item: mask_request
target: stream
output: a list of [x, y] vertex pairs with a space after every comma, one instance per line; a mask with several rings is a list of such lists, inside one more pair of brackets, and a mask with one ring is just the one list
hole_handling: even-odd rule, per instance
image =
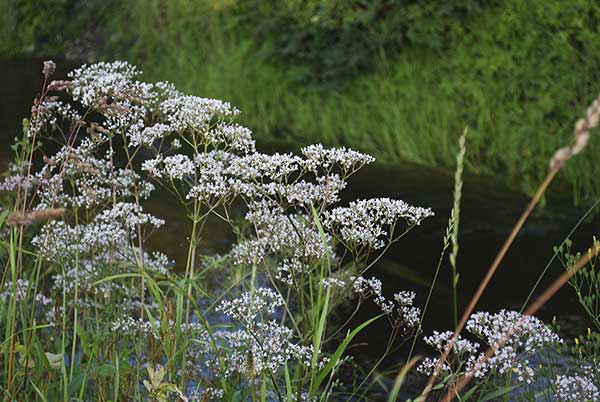
[[[410, 163], [387, 165], [375, 163], [354, 176], [342, 194], [343, 203], [358, 198], [386, 196], [402, 199], [414, 205], [431, 207], [436, 215], [409, 232], [372, 270], [371, 274], [382, 279], [385, 293], [389, 295], [398, 290], [413, 290], [417, 292], [416, 306], [423, 306], [442, 247], [442, 240], [452, 205], [453, 171], [426, 167]], [[464, 177], [463, 198], [461, 207], [458, 266], [459, 273], [459, 312], [465, 307], [514, 224], [530, 199], [497, 178], [471, 174], [467, 171]], [[552, 189], [544, 207], [537, 210], [518, 236], [478, 305], [477, 310], [520, 309], [531, 289], [553, 254], [553, 247], [560, 244], [586, 211], [572, 206], [570, 192], [564, 189]], [[0, 87], [0, 165], [4, 171], [11, 157], [11, 145], [14, 137], [20, 136], [22, 119], [28, 116], [33, 98], [42, 86], [41, 59], [25, 58], [0, 61], [2, 72]], [[164, 252], [177, 262], [184, 251], [186, 223], [174, 200], [161, 195], [160, 200], [151, 206], [151, 211], [168, 222], [155, 237], [154, 246], [160, 245]], [[573, 337], [585, 331], [588, 323], [571, 288], [565, 286], [537, 315], [549, 324], [555, 316], [564, 337]], [[433, 329], [444, 330], [452, 327], [451, 281], [450, 263], [445, 259], [424, 324], [424, 334], [429, 335]], [[360, 345], [352, 349], [357, 360], [377, 357], [387, 341], [389, 328], [384, 320], [379, 320], [359, 336]], [[226, 228], [216, 225], [201, 245], [201, 252], [227, 252], [234, 236]], [[593, 235], [598, 234], [599, 220], [595, 218], [581, 224], [572, 238], [575, 250], [584, 250], [591, 245]], [[258, 149], [264, 151], [298, 151], [303, 144], [286, 144], [262, 141], [258, 135]], [[538, 289], [537, 295], [565, 269], [558, 261], [554, 261]], [[355, 321], [359, 323], [376, 313], [375, 307], [367, 303]], [[396, 363], [409, 350], [407, 344], [389, 360]], [[54, 78], [61, 79], [65, 73], [65, 62], [57, 62], [59, 68]], [[418, 344], [417, 353], [431, 353], [423, 344]]]

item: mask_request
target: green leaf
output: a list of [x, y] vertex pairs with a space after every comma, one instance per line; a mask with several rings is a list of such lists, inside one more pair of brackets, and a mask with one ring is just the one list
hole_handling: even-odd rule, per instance
[[45, 352], [45, 355], [51, 368], [54, 369], [59, 369], [62, 365], [64, 357], [62, 353], [58, 353], [56, 354], [48, 352]]
[[234, 402], [242, 402], [243, 400], [243, 394], [241, 390], [237, 390], [233, 395], [231, 401]]
[[312, 387], [310, 395], [314, 396], [319, 387], [326, 377], [333, 369], [341, 357], [343, 353], [347, 347], [354, 337], [366, 327], [384, 315], [379, 315], [364, 322], [349, 333], [336, 350], [331, 356], [329, 361], [327, 365], [322, 369]]
[[396, 401], [400, 390], [403, 383], [408, 373], [412, 367], [416, 364], [420, 357], [414, 356], [408, 363], [402, 367], [397, 376], [391, 391], [388, 397], [388, 402], [392, 402]]
[[95, 286], [104, 282], [113, 281], [111, 280], [120, 279], [134, 277], [141, 277], [142, 275], [138, 273], [121, 273], [123, 274], [118, 274], [109, 276], [101, 279], [93, 283], [92, 282], [92, 286]]
[[286, 388], [287, 400], [292, 402], [293, 398], [293, 390], [291, 382], [291, 379], [288, 366], [286, 361], [284, 368], [285, 380]]
[[484, 402], [489, 401], [501, 396], [505, 395], [509, 393], [514, 389], [517, 387], [515, 386], [505, 386], [486, 395], [479, 399], [479, 402]]
[[32, 386], [39, 397], [43, 402], [47, 402], [47, 400], [45, 396], [43, 394], [35, 384], [34, 382], [30, 380], [30, 385]]

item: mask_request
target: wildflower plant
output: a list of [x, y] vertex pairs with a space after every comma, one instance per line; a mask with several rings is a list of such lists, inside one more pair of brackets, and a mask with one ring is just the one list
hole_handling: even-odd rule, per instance
[[[340, 381], [337, 374], [351, 339], [374, 320], [385, 315], [392, 329], [390, 342], [413, 333], [421, 317], [412, 292], [399, 291], [390, 299], [383, 294], [381, 280], [364, 276], [395, 241], [434, 213], [430, 210], [387, 198], [351, 201], [347, 206], [339, 205], [340, 193], [352, 175], [373, 161], [373, 157], [347, 148], [303, 147], [300, 154], [258, 153], [250, 130], [235, 122], [240, 111], [226, 102], [186, 95], [167, 82], [147, 83], [139, 80], [140, 70], [125, 62], [99, 63], [75, 69], [62, 81], [50, 81], [53, 63], [47, 62], [43, 92], [35, 101], [14, 164], [0, 186], [13, 205], [3, 216], [6, 235], [1, 297], [7, 301], [0, 310], [3, 334], [3, 388], [8, 395], [70, 400], [101, 394], [104, 399], [209, 400], [225, 399], [326, 400]], [[167, 192], [189, 221], [185, 263], [178, 267], [168, 256], [169, 250], [150, 252], [147, 240], [167, 222], [145, 209], [158, 191]], [[334, 310], [350, 299], [358, 304], [371, 299], [381, 310], [381, 314], [352, 330], [332, 319]], [[226, 254], [217, 257], [201, 252], [199, 247], [207, 232], [207, 220], [216, 218], [228, 226], [237, 240]], [[349, 330], [339, 343], [336, 334]]]

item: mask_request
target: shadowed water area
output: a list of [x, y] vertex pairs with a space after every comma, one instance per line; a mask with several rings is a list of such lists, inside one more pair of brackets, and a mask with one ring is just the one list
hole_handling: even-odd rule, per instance
[[[442, 246], [442, 240], [452, 204], [453, 172], [404, 163], [389, 165], [375, 163], [351, 178], [347, 189], [342, 192], [342, 205], [352, 199], [385, 196], [402, 199], [414, 205], [431, 207], [436, 215], [415, 228], [393, 247], [368, 275], [381, 277], [387, 296], [398, 290], [413, 290], [417, 292], [416, 306], [423, 306]], [[528, 197], [512, 189], [498, 178], [473, 175], [465, 172], [460, 222], [458, 269], [460, 273], [459, 288], [459, 312], [464, 308], [517, 219], [529, 201]], [[553, 254], [553, 247], [560, 244], [586, 211], [572, 206], [569, 189], [558, 189], [560, 182], [554, 185], [544, 207], [538, 210], [520, 233], [476, 309], [495, 312], [501, 309], [520, 309], [531, 289]], [[0, 132], [2, 144], [0, 148], [0, 165], [4, 171], [12, 156], [10, 146], [15, 136], [20, 136], [22, 118], [28, 116], [33, 98], [42, 86], [41, 60], [35, 59], [0, 61], [3, 73], [0, 79]], [[185, 262], [186, 245], [188, 229], [185, 217], [175, 200], [165, 193], [156, 192], [147, 208], [168, 223], [151, 240], [150, 247], [160, 249], [179, 263]], [[560, 291], [538, 315], [549, 323], [555, 316], [563, 331], [561, 335], [570, 337], [585, 331], [588, 324], [571, 289], [567, 287]], [[433, 329], [444, 330], [452, 327], [452, 305], [450, 265], [445, 259], [424, 324], [425, 335], [430, 334]], [[367, 329], [359, 338], [360, 345], [352, 349], [357, 359], [377, 357], [385, 346], [389, 332], [387, 322], [381, 320]], [[201, 247], [201, 253], [223, 253], [228, 251], [234, 238], [228, 226], [215, 222], [205, 229]], [[581, 224], [573, 236], [574, 250], [585, 250], [591, 243], [600, 222], [597, 218]], [[303, 144], [289, 144], [261, 141], [261, 133], [256, 133], [259, 151], [298, 151]], [[538, 295], [551, 280], [563, 272], [564, 268], [558, 260], [553, 263], [537, 291]], [[358, 324], [378, 311], [367, 302], [355, 320]], [[389, 363], [397, 363], [409, 348], [405, 344]], [[65, 78], [65, 62], [58, 62], [59, 68], [54, 78]], [[431, 351], [419, 344], [416, 351], [424, 354]]]

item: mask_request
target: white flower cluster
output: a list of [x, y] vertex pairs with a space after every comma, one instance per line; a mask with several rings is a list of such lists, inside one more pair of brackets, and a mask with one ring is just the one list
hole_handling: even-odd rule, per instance
[[228, 173], [228, 168], [235, 160], [240, 159], [235, 155], [228, 152], [217, 150], [213, 150], [207, 153], [195, 155], [194, 161], [196, 168], [196, 172], [195, 181], [186, 196], [186, 199], [195, 199], [209, 204], [215, 204], [221, 201], [229, 200], [236, 195], [243, 195], [247, 197], [252, 197], [256, 194], [254, 187], [243, 180], [238, 179], [232, 175]]
[[395, 324], [400, 324], [410, 328], [415, 326], [419, 323], [420, 309], [412, 305], [416, 294], [410, 291], [401, 291], [393, 295], [394, 300], [390, 300], [383, 296], [382, 289], [382, 281], [374, 277], [367, 279], [360, 276], [358, 277], [350, 277], [353, 281], [353, 290], [363, 298], [372, 298], [374, 303], [381, 309], [383, 313], [391, 317]]
[[284, 154], [274, 153], [276, 154], [265, 154], [256, 152], [243, 156], [232, 162], [228, 169], [228, 173], [246, 180], [255, 180], [257, 181], [267, 179], [277, 182], [287, 182], [293, 174], [298, 172], [301, 167], [302, 159], [290, 153]]
[[164, 225], [165, 221], [161, 219], [157, 218], [150, 214], [143, 212], [143, 208], [139, 204], [123, 202], [118, 202], [109, 209], [106, 209], [96, 216], [95, 220], [98, 222], [112, 223], [110, 222], [121, 222], [123, 226], [131, 230], [135, 228], [139, 225], [148, 225], [154, 228], [158, 228]]
[[113, 200], [136, 196], [142, 199], [148, 198], [154, 187], [151, 183], [142, 179], [139, 174], [130, 169], [117, 169], [110, 161], [110, 153], [103, 158], [99, 158], [93, 155], [95, 148], [85, 143], [76, 148], [65, 146], [44, 165], [39, 172], [28, 175], [24, 175], [18, 170], [12, 175], [6, 178], [0, 186], [0, 190], [9, 191], [15, 191], [19, 186], [26, 191], [34, 190], [39, 201], [35, 209], [43, 209], [55, 206], [79, 208], [95, 208]]
[[190, 402], [195, 402], [218, 401], [223, 400], [224, 395], [224, 391], [221, 389], [213, 387], [207, 387], [203, 389], [194, 389], [189, 392], [186, 396]]
[[403, 201], [386, 198], [377, 198], [373, 199], [361, 200], [351, 202], [348, 207], [339, 207], [325, 213], [324, 225], [344, 241], [353, 245], [376, 249], [384, 247], [387, 242], [393, 241], [393, 228], [400, 219], [405, 219], [409, 225], [418, 225], [424, 219], [433, 215], [432, 209], [411, 206]]
[[157, 156], [155, 159], [147, 160], [142, 164], [142, 170], [149, 172], [153, 176], [165, 179], [176, 180], [181, 180], [185, 177], [192, 175], [195, 171], [195, 167], [193, 162], [188, 156], [180, 154], [164, 157], [161, 155]]
[[600, 400], [600, 391], [590, 378], [578, 375], [558, 375], [555, 382], [556, 396], [557, 400], [561, 402], [594, 402]]
[[[239, 114], [239, 110], [231, 106], [229, 103], [214, 99], [204, 98], [177, 93], [172, 95], [161, 103], [159, 108], [165, 117], [166, 122], [171, 126], [174, 131], [184, 132], [189, 130], [201, 132], [207, 134], [212, 123], [216, 119], [231, 119]], [[209, 142], [218, 136], [214, 132], [208, 140]]]
[[226, 376], [236, 372], [250, 378], [254, 378], [264, 373], [274, 373], [290, 359], [295, 359], [309, 366], [312, 353], [312, 348], [299, 345], [293, 342], [294, 335], [292, 330], [272, 320], [267, 321], [258, 319], [259, 315], [271, 315], [284, 304], [283, 298], [276, 292], [268, 288], [258, 288], [251, 292], [246, 292], [239, 297], [230, 301], [222, 301], [217, 310], [242, 323], [243, 328], [236, 331], [223, 331], [218, 335], [225, 340], [231, 349], [231, 353], [226, 357], [227, 363]]
[[[6, 282], [3, 290], [0, 294], [0, 300], [6, 300], [14, 296], [16, 301], [19, 302], [27, 301], [27, 296], [29, 292], [33, 290], [28, 280], [19, 278], [16, 281], [15, 289], [13, 289], [13, 282]], [[53, 301], [41, 293], [37, 293], [35, 297], [35, 301], [41, 305], [44, 306], [51, 304]]]
[[330, 278], [325, 278], [322, 280], [322, 284], [324, 288], [343, 288], [346, 286], [346, 282], [343, 280], [337, 278], [329, 277]]
[[[481, 357], [478, 353], [480, 346], [478, 343], [467, 340], [459, 336], [454, 345], [452, 351], [454, 360], [464, 360], [468, 373], [470, 368], [474, 363], [476, 358]], [[424, 338], [425, 343], [441, 352], [445, 350], [449, 342], [453, 335], [453, 331], [446, 331], [442, 332], [434, 331], [433, 334]], [[438, 359], [427, 357], [416, 370], [424, 374], [429, 375], [433, 373], [438, 362]], [[453, 370], [448, 362], [444, 362], [440, 369], [441, 373], [449, 373]]]
[[256, 319], [257, 315], [262, 312], [270, 315], [274, 313], [277, 308], [283, 306], [284, 301], [280, 294], [268, 288], [258, 288], [251, 292], [246, 292], [237, 298], [230, 300], [225, 300], [221, 302], [217, 309], [230, 317], [247, 325], [252, 325]]
[[145, 146], [150, 147], [158, 140], [168, 136], [172, 131], [171, 126], [163, 123], [156, 123], [156, 124], [142, 128], [136, 126], [134, 130], [130, 130], [128, 134], [130, 147], [137, 147], [141, 145]]
[[279, 263], [277, 267], [277, 271], [275, 277], [279, 280], [285, 283], [291, 287], [300, 276], [309, 272], [311, 267], [303, 263], [300, 259], [296, 258], [285, 258]]
[[418, 307], [413, 307], [414, 300], [416, 296], [416, 293], [411, 291], [400, 291], [393, 295], [394, 300], [397, 305], [398, 316], [399, 315], [408, 327], [414, 327], [418, 324], [420, 319], [421, 311]]
[[[112, 323], [112, 331], [119, 335], [151, 337], [157, 340], [166, 335], [135, 315], [143, 307], [158, 309], [137, 280], [140, 269], [151, 275], [165, 276], [171, 263], [164, 254], [149, 255], [143, 248], [147, 234], [165, 223], [143, 210], [139, 203], [151, 196], [155, 181], [168, 188], [184, 205], [199, 221], [212, 212], [232, 225], [237, 223], [227, 209], [242, 202], [248, 227], [234, 227], [240, 241], [222, 261], [252, 265], [275, 271], [274, 278], [292, 287], [322, 286], [332, 289], [352, 288], [363, 297], [371, 297], [393, 323], [413, 327], [418, 323], [420, 310], [413, 306], [414, 292], [398, 292], [389, 300], [382, 295], [381, 282], [376, 279], [353, 278], [372, 250], [394, 241], [399, 220], [405, 220], [409, 229], [434, 213], [427, 209], [410, 206], [402, 201], [383, 198], [353, 202], [347, 207], [331, 208], [337, 203], [350, 175], [375, 160], [370, 156], [344, 147], [328, 149], [319, 144], [302, 148], [300, 155], [258, 153], [250, 130], [233, 122], [240, 111], [227, 102], [182, 94], [170, 83], [147, 83], [136, 80], [141, 72], [130, 64], [121, 61], [83, 66], [69, 74], [71, 81], [55, 83], [53, 90], [65, 90], [77, 104], [72, 106], [53, 97], [45, 99], [38, 107], [39, 120], [51, 135], [69, 121], [75, 136], [37, 170], [33, 166], [14, 166], [11, 175], [0, 184], [0, 190], [31, 192], [34, 209], [66, 208], [65, 220], [47, 222], [31, 242], [53, 266], [51, 292], [73, 294], [78, 291], [78, 305], [95, 310], [95, 316]], [[233, 300], [223, 301], [216, 309], [238, 322], [230, 330], [218, 331], [209, 343], [207, 334], [194, 325], [184, 330], [196, 334], [185, 358], [193, 360], [183, 368], [199, 375], [240, 374], [252, 380], [265, 373], [274, 373], [292, 359], [299, 365], [312, 365], [312, 348], [299, 344], [300, 334], [270, 318], [285, 303], [280, 293], [260, 287]], [[330, 264], [330, 275], [320, 283], [306, 280], [326, 259]], [[213, 366], [214, 359], [225, 359], [226, 374]], [[349, 250], [357, 262], [356, 267], [345, 266]], [[297, 295], [290, 291], [289, 309], [293, 310]], [[64, 314], [72, 306], [67, 299], [60, 308]], [[123, 301], [109, 310], [102, 307], [115, 300]], [[92, 111], [95, 122], [85, 121]], [[320, 367], [328, 360], [319, 358]], [[200, 345], [211, 344], [212, 351]]]
[[105, 97], [110, 96], [116, 98], [123, 98], [127, 96], [135, 96], [139, 97], [141, 93], [146, 93], [151, 85], [141, 83], [133, 80], [142, 73], [135, 66], [123, 61], [117, 61], [113, 62], [102, 62], [91, 65], [84, 65], [79, 68], [72, 71], [67, 75], [71, 80], [71, 87], [70, 89], [73, 99], [88, 107], [98, 104]]
[[[531, 316], [526, 316], [514, 311], [501, 310], [497, 313], [479, 312], [472, 315], [466, 325], [467, 330], [483, 341], [483, 345], [459, 338], [453, 349], [455, 368], [465, 374], [481, 378], [491, 372], [502, 375], [510, 372], [518, 381], [530, 383], [535, 376], [535, 372], [527, 358], [548, 345], [562, 342], [560, 338], [535, 317]], [[439, 351], [443, 352], [452, 335], [451, 331], [440, 333], [436, 332], [431, 336], [424, 338], [425, 342]], [[418, 370], [430, 376], [439, 359], [426, 358]], [[483, 361], [484, 354], [482, 350], [484, 346], [492, 347], [495, 353], [489, 360]], [[441, 372], [452, 375], [453, 369], [450, 364], [445, 364]]]
[[293, 342], [293, 331], [275, 321], [257, 322], [253, 327], [236, 331], [220, 333], [221, 337], [226, 340], [232, 351], [226, 357], [227, 362], [225, 376], [236, 372], [250, 379], [257, 377], [265, 373], [276, 373], [287, 361], [295, 359], [308, 367], [312, 354], [312, 348], [299, 345]]
[[[511, 345], [520, 351], [528, 355], [534, 353], [544, 345], [556, 343], [561, 341], [560, 337], [553, 332], [538, 319], [536, 317], [523, 315], [515, 311], [502, 310], [494, 314], [487, 312], [478, 312], [473, 314], [467, 322], [466, 328], [470, 332], [486, 342], [486, 344], [495, 349], [499, 349], [499, 344], [504, 340], [504, 346]], [[507, 335], [511, 336], [506, 340]]]
[[87, 258], [82, 258], [76, 261], [72, 260], [64, 262], [65, 267], [63, 272], [53, 275], [53, 289], [60, 293], [64, 291], [69, 295], [73, 295], [77, 286], [80, 293], [91, 293], [109, 297], [111, 294], [123, 298], [123, 303], [116, 306], [125, 310], [134, 309], [136, 304], [137, 291], [131, 288], [131, 283], [123, 281], [106, 281], [95, 283], [109, 276], [130, 272], [136, 272], [135, 264], [137, 259], [143, 260], [144, 267], [147, 271], [165, 275], [170, 264], [166, 256], [160, 253], [149, 254], [128, 248], [119, 252], [106, 252]]
[[261, 195], [267, 195], [285, 201], [286, 204], [302, 206], [309, 208], [312, 205], [316, 206], [321, 205], [331, 205], [339, 200], [339, 192], [345, 188], [347, 183], [337, 174], [322, 176], [316, 179], [317, 184], [302, 180], [291, 184], [273, 183], [265, 184], [261, 186], [257, 186], [257, 193]]
[[[78, 122], [82, 117], [78, 111], [71, 105], [58, 100], [51, 100], [47, 99], [43, 101], [38, 109], [39, 114], [38, 119], [39, 129], [47, 125], [52, 126], [56, 125], [60, 122], [59, 119], [71, 122]], [[34, 127], [31, 125], [28, 133], [30, 137], [33, 133]]]
[[[32, 244], [36, 246], [49, 260], [65, 263], [105, 255], [107, 250], [112, 250], [113, 260], [135, 264], [140, 259], [144, 259], [149, 262], [151, 258], [143, 258], [143, 254], [131, 245], [136, 243], [138, 233], [134, 229], [137, 224], [156, 228], [162, 225], [163, 221], [143, 212], [140, 206], [128, 203], [118, 203], [112, 208], [106, 210], [99, 214], [88, 224], [80, 224], [72, 227], [63, 221], [50, 221], [43, 226], [40, 233], [32, 240]], [[165, 267], [154, 267], [149, 265], [148, 268], [157, 268], [157, 272], [166, 273]], [[165, 261], [161, 259], [161, 263]]]
[[360, 152], [343, 147], [326, 149], [320, 144], [316, 144], [301, 148], [301, 152], [306, 158], [303, 165], [310, 171], [316, 172], [320, 169], [328, 170], [336, 165], [340, 166], [345, 173], [349, 173], [355, 171], [368, 164], [374, 162], [375, 159], [371, 156]]
[[[129, 316], [113, 321], [111, 325], [111, 332], [119, 336], [142, 337], [152, 336], [156, 340], [161, 340], [161, 333], [160, 322], [147, 320], [139, 318], [134, 318]], [[192, 336], [198, 339], [206, 340], [208, 337], [208, 333], [205, 327], [201, 324], [191, 322], [193, 323], [181, 323], [181, 329], [182, 333]], [[168, 326], [169, 329], [174, 331], [175, 323], [171, 321]]]
[[112, 332], [120, 336], [143, 337], [152, 336], [155, 340], [159, 340], [160, 338], [157, 328], [154, 328], [152, 323], [147, 320], [138, 319], [131, 317], [127, 317], [122, 319], [116, 320], [111, 324], [111, 332]]
[[250, 204], [250, 210], [246, 215], [246, 220], [254, 225], [255, 231], [255, 238], [237, 244], [232, 251], [233, 258], [236, 263], [256, 264], [262, 262], [267, 254], [280, 256], [284, 258], [301, 259], [314, 259], [318, 260], [333, 253], [330, 247], [330, 238], [327, 234], [324, 242], [315, 225], [309, 217], [301, 214], [284, 214], [282, 209], [266, 201]]

